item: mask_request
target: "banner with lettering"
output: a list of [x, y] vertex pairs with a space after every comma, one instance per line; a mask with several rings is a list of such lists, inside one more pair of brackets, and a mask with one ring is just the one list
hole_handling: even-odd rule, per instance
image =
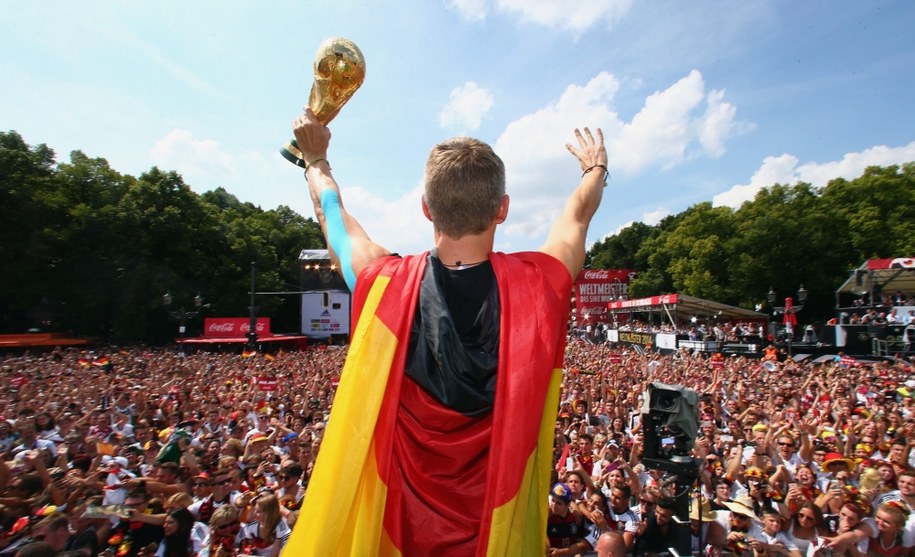
[[624, 269], [584, 269], [579, 272], [573, 286], [573, 293], [575, 301], [575, 309], [579, 325], [598, 322], [606, 322], [609, 317], [608, 304], [620, 300], [625, 300], [628, 296], [628, 288], [630, 280], [636, 276], [636, 272]]
[[619, 331], [619, 342], [632, 345], [650, 346], [654, 346], [656, 333], [624, 331]]
[[624, 300], [611, 302], [607, 305], [610, 310], [632, 308], [656, 306], [664, 304], [670, 305], [677, 304], [678, 300], [678, 294], [669, 294], [629, 300]]
[[276, 392], [278, 385], [278, 381], [276, 377], [272, 376], [260, 376], [257, 380], [257, 384], [260, 391], [267, 392]]
[[[203, 336], [213, 338], [225, 338], [246, 337], [250, 329], [250, 318], [240, 318], [217, 317], [215, 318], [205, 318]], [[256, 331], [259, 336], [269, 336], [272, 334], [270, 330], [270, 317], [264, 317], [262, 318], [257, 318], [257, 326]]]

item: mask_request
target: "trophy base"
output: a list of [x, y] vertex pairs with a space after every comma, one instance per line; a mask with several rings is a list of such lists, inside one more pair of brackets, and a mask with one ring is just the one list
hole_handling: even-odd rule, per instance
[[288, 161], [302, 168], [306, 168], [306, 163], [303, 158], [295, 139], [291, 139], [284, 147], [280, 149], [280, 154]]

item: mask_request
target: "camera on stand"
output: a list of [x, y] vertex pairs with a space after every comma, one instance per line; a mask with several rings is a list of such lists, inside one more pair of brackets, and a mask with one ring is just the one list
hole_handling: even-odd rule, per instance
[[644, 441], [644, 453], [642, 461], [646, 468], [660, 470], [670, 475], [674, 484], [675, 520], [680, 526], [675, 547], [670, 548], [673, 554], [688, 555], [691, 549], [691, 532], [689, 528], [689, 507], [692, 488], [699, 475], [699, 462], [691, 454], [699, 428], [697, 408], [699, 398], [696, 392], [683, 386], [652, 382], [644, 395], [641, 416]]
[[698, 397], [695, 391], [678, 385], [668, 385], [658, 382], [652, 382], [643, 398], [642, 417], [642, 428], [644, 436], [644, 456], [643, 461], [648, 468], [660, 469], [671, 473], [688, 472], [688, 468], [695, 465], [690, 453], [693, 447], [698, 431], [697, 403]]

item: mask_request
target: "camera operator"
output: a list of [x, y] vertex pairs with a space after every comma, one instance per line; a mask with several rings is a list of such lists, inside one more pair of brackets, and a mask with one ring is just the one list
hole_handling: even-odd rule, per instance
[[752, 500], [752, 508], [757, 515], [761, 515], [763, 511], [770, 510], [774, 511], [790, 519], [790, 514], [785, 506], [773, 499], [773, 494], [768, 475], [760, 469], [755, 467], [751, 467], [746, 470], [744, 474], [746, 485], [746, 490], [745, 494]]

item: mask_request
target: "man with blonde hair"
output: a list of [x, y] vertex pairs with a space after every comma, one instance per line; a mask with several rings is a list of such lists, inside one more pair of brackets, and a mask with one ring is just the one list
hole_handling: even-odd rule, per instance
[[354, 333], [327, 430], [302, 508], [308, 526], [297, 527], [288, 546], [289, 555], [465, 555], [542, 553], [546, 542], [546, 509], [554, 425], [572, 280], [583, 265], [587, 227], [600, 202], [607, 175], [607, 156], [601, 131], [575, 130], [578, 146], [565, 145], [581, 164], [582, 177], [539, 251], [508, 254], [493, 252], [495, 230], [508, 216], [504, 163], [487, 144], [471, 138], [453, 138], [434, 147], [426, 163], [422, 213], [433, 223], [433, 251], [403, 258], [374, 242], [344, 207], [326, 155], [331, 133], [308, 108], [293, 124], [296, 140], [304, 158], [311, 199], [335, 263], [353, 292]]

